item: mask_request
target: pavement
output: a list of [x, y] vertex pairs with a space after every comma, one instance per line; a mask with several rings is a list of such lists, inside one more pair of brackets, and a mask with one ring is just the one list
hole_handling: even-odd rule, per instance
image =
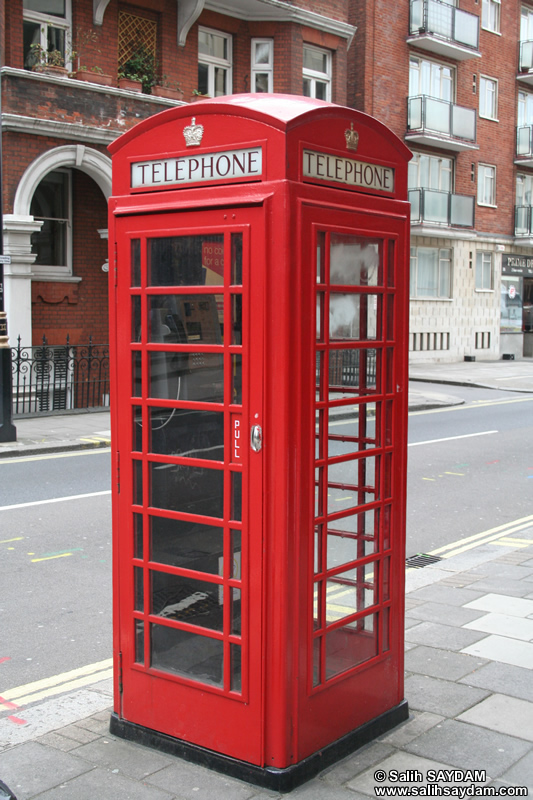
[[[406, 569], [405, 695], [410, 709], [409, 719], [286, 795], [263, 789], [161, 752], [117, 738], [108, 732], [113, 693], [110, 678], [80, 684], [81, 688], [21, 707], [0, 696], [0, 759], [0, 800], [12, 794], [18, 800], [265, 800], [290, 796], [296, 800], [368, 800], [382, 789], [427, 796], [471, 797], [489, 790], [494, 794], [521, 796], [533, 793], [533, 514], [450, 545], [421, 567]], [[462, 403], [461, 386], [481, 386], [507, 392], [533, 392], [533, 361], [477, 362], [413, 366], [410, 371], [409, 411], [439, 408]], [[15, 420], [18, 443], [0, 445], [3, 457], [23, 456], [46, 451], [109, 445], [109, 413], [97, 412]]]

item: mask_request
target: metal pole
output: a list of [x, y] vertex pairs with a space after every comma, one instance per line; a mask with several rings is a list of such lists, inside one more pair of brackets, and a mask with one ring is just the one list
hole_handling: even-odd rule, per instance
[[16, 429], [12, 422], [12, 367], [11, 350], [9, 346], [7, 323], [7, 315], [5, 311], [4, 282], [4, 263], [10, 263], [10, 257], [3, 256], [3, 212], [2, 157], [1, 105], [1, 75], [0, 78], [0, 442], [16, 442]]

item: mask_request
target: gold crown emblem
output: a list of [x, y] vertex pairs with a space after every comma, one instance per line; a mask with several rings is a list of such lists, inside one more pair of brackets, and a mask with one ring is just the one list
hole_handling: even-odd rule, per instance
[[191, 125], [185, 127], [183, 131], [184, 139], [185, 137], [186, 146], [200, 145], [203, 135], [204, 131], [204, 127], [200, 124], [196, 124], [195, 118], [192, 118]]
[[357, 150], [359, 138], [359, 134], [354, 130], [352, 121], [350, 129], [346, 129], [344, 133], [346, 142], [347, 149], [353, 150]]

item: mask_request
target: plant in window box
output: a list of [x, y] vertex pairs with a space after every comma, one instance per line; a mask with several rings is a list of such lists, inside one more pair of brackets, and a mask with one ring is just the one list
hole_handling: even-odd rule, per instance
[[95, 66], [91, 67], [90, 69], [84, 66], [80, 66], [77, 70], [75, 76], [77, 79], [88, 82], [104, 85], [112, 85], [113, 79], [111, 75], [104, 74], [102, 68]]
[[104, 85], [110, 85], [114, 82], [112, 76], [104, 73], [101, 67], [95, 65], [90, 67], [86, 66], [82, 62], [88, 63], [89, 59], [93, 60], [95, 55], [101, 55], [101, 50], [95, 46], [99, 36], [97, 32], [91, 29], [77, 28], [74, 45], [75, 49], [72, 54], [76, 69], [73, 74], [77, 79], [99, 84]]
[[[156, 84], [157, 66], [155, 56], [147, 49], [142, 42], [136, 44], [132, 50], [129, 57], [119, 68], [119, 86], [122, 88], [127, 88], [145, 93], [150, 95], [152, 87]], [[130, 85], [132, 81], [141, 86]], [[130, 84], [125, 84], [128, 80]]]
[[205, 99], [210, 99], [210, 95], [202, 93], [202, 92], [195, 88], [192, 92], [190, 102], [196, 102]]
[[47, 50], [38, 43], [35, 43], [30, 46], [30, 63], [32, 63], [32, 71], [58, 75], [67, 77], [68, 71], [65, 66], [65, 59], [64, 54], [60, 51], [55, 49], [51, 50]]
[[152, 86], [152, 94], [160, 97], [164, 97], [178, 101], [183, 100], [184, 93], [182, 89], [179, 81], [174, 81], [164, 74], [160, 81]]

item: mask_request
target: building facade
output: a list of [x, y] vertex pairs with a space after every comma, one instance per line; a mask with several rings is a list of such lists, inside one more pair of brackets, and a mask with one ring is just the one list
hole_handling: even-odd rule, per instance
[[[533, 4], [511, 0], [320, 0], [228, 0], [222, 5], [210, 0], [12, 0], [0, 10], [4, 251], [12, 260], [5, 268], [5, 292], [11, 342], [63, 344], [68, 333], [70, 342], [107, 341], [107, 200], [112, 186], [108, 143], [137, 122], [175, 103], [193, 103], [197, 98], [242, 92], [276, 92], [307, 95], [364, 110], [389, 126], [410, 147], [409, 197], [412, 205], [410, 350], [412, 362], [532, 356], [533, 348]], [[142, 79], [133, 89], [123, 81], [134, 77]], [[173, 97], [159, 96], [170, 89], [179, 90]]]

